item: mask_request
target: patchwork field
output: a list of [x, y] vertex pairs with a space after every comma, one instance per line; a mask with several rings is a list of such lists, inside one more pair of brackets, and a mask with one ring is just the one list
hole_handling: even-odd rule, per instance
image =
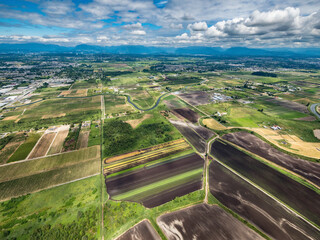
[[69, 129], [65, 130], [63, 130], [58, 132], [49, 150], [48, 155], [59, 153], [61, 153], [63, 146], [64, 141], [66, 138], [69, 132]]
[[[318, 142], [309, 142], [305, 141], [298, 137], [294, 135], [284, 134], [280, 132], [269, 129], [261, 128], [253, 128], [249, 129], [252, 130], [259, 134], [265, 138], [273, 144], [281, 148], [283, 148], [287, 151], [297, 154], [317, 159], [319, 159], [320, 150], [320, 143]], [[288, 146], [284, 146], [279, 144], [279, 141], [286, 141], [288, 144]]]
[[237, 133], [228, 134], [223, 136], [223, 139], [227, 140], [233, 143], [238, 145], [243, 148], [268, 160], [273, 162], [280, 166], [285, 168], [298, 174], [320, 186], [320, 164], [304, 160], [288, 155], [274, 148], [257, 137], [253, 135], [246, 132], [235, 132]]
[[253, 158], [230, 145], [224, 142], [216, 141], [212, 145], [211, 152], [216, 158], [224, 163], [271, 194], [313, 222], [319, 225], [320, 221], [319, 217], [320, 211], [320, 196], [316, 192], [292, 179], [276, 170]]
[[49, 133], [45, 133], [41, 138], [33, 149], [28, 157], [28, 159], [36, 158], [38, 157], [42, 157], [46, 155], [47, 151], [48, 151], [51, 144], [57, 133], [51, 132]]
[[139, 223], [117, 238], [115, 239], [118, 240], [135, 240], [139, 239], [154, 240], [161, 240], [161, 238], [159, 235], [152, 226], [150, 222], [147, 220], [143, 220], [143, 221]]
[[185, 122], [177, 121], [170, 120], [170, 121], [179, 131], [200, 153], [204, 153], [206, 148], [206, 144], [205, 140], [186, 123]]
[[211, 129], [216, 130], [226, 130], [227, 128], [223, 125], [221, 124], [217, 121], [213, 119], [209, 118], [210, 119], [203, 119], [202, 121], [203, 125], [204, 125]]
[[162, 158], [169, 156], [169, 155], [191, 149], [189, 145], [182, 139], [177, 140], [161, 144], [148, 148], [128, 153], [105, 159], [104, 162], [106, 165], [104, 169], [104, 173], [107, 174], [131, 168], [141, 164], [153, 161]]
[[127, 120], [126, 122], [130, 124], [132, 127], [134, 129], [145, 120], [153, 116], [150, 114], [146, 114], [144, 115], [142, 116], [144, 117], [137, 119]]
[[172, 109], [171, 112], [177, 116], [181, 116], [186, 119], [193, 123], [197, 123], [199, 118], [200, 117], [198, 113], [195, 112], [188, 108], [181, 108], [179, 109]]
[[270, 99], [269, 101], [276, 104], [284, 107], [290, 109], [300, 112], [305, 113], [309, 113], [307, 106], [299, 103], [281, 99]]
[[172, 200], [178, 196], [182, 196], [190, 192], [200, 189], [202, 187], [203, 159], [193, 152], [188, 154], [175, 156], [175, 155], [149, 163], [142, 168], [135, 168], [106, 178], [106, 182], [107, 190], [111, 198], [115, 200], [123, 200], [140, 202], [146, 207], [151, 208]]
[[220, 239], [239, 239], [243, 240], [258, 239], [263, 239], [262, 237], [242, 223], [224, 211], [218, 205], [212, 205], [200, 204], [181, 210], [165, 214], [157, 218], [157, 222], [161, 229], [164, 233], [168, 240], [174, 240], [178, 239], [183, 240], [190, 240], [199, 239], [203, 240]]
[[77, 147], [75, 148], [79, 149], [88, 147], [88, 140], [90, 132], [91, 131], [82, 131], [84, 130], [80, 131], [80, 133], [78, 138]]
[[26, 159], [29, 154], [37, 143], [38, 141], [42, 135], [42, 133], [29, 133], [27, 138], [24, 143], [22, 143], [19, 147], [13, 154], [9, 159], [8, 162], [13, 162]]
[[315, 239], [319, 236], [320, 232], [309, 224], [300, 218], [273, 199], [264, 193], [234, 174], [217, 162], [213, 161], [210, 166], [209, 174], [210, 190], [214, 197], [219, 200], [222, 204], [238, 214], [243, 218], [249, 221], [260, 229], [269, 236], [274, 239], [290, 240]]
[[210, 97], [206, 92], [200, 91], [192, 91], [194, 92], [184, 93], [180, 93], [179, 96], [184, 100], [190, 104], [196, 106], [210, 103]]
[[1, 200], [29, 193], [77, 179], [99, 173], [100, 169], [100, 149], [98, 145], [93, 147], [87, 148], [72, 152], [34, 159], [22, 162], [18, 162], [6, 165], [0, 166], [0, 198]]
[[17, 134], [12, 134], [8, 135], [5, 137], [0, 139], [0, 165], [6, 163], [19, 147], [22, 143], [23, 144], [26, 138], [26, 134], [24, 133], [15, 133]]

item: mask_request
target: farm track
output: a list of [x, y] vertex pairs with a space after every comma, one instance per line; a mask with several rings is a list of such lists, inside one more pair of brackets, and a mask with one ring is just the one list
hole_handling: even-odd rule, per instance
[[320, 120], [320, 115], [316, 110], [317, 106], [320, 105], [320, 103], [314, 103], [316, 104], [312, 104], [310, 107], [310, 111]]

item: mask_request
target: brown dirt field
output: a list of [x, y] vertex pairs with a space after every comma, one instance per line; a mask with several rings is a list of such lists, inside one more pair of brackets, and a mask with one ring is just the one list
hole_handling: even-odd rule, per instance
[[192, 105], [199, 106], [197, 105], [209, 104], [210, 102], [210, 97], [206, 92], [200, 91], [196, 91], [188, 93], [183, 93], [179, 94], [180, 97], [187, 102]]
[[227, 134], [223, 136], [223, 139], [227, 140], [249, 151], [278, 165], [303, 177], [320, 186], [320, 164], [318, 163], [312, 162], [291, 156], [280, 151], [274, 148], [270, 145], [257, 137], [249, 133], [245, 132], [237, 132], [235, 133]]
[[153, 115], [149, 114], [147, 114], [142, 117], [143, 118], [131, 120], [125, 121], [128, 123], [133, 127], [131, 128], [135, 128], [134, 129], [141, 123], [145, 120], [151, 117]]
[[28, 158], [29, 159], [45, 156], [45, 155], [53, 140], [56, 134], [57, 133], [48, 133], [44, 135], [43, 135], [39, 141], [33, 149], [31, 153]]
[[304, 105], [299, 103], [287, 100], [281, 99], [282, 100], [278, 99], [273, 98], [273, 99], [266, 100], [272, 102], [276, 104], [284, 107], [290, 109], [304, 113], [309, 113], [308, 107]]
[[[297, 137], [293, 135], [283, 135], [279, 134], [279, 132], [271, 130], [272, 129], [258, 128], [246, 128], [253, 131], [254, 131], [260, 135], [265, 138], [273, 144], [274, 144], [278, 147], [290, 152], [301, 155], [313, 158], [318, 159], [320, 151], [317, 149], [320, 149], [320, 143], [314, 142], [306, 142]], [[280, 140], [284, 139], [289, 143], [291, 147], [289, 148], [285, 148], [278, 144], [280, 143], [276, 140]]]
[[157, 218], [157, 223], [168, 240], [192, 240], [197, 239], [206, 240], [219, 239], [231, 240], [236, 239], [238, 240], [263, 239], [261, 236], [226, 212], [216, 205], [199, 204], [188, 208], [162, 215]]
[[188, 108], [182, 108], [178, 109], [175, 109], [171, 110], [175, 115], [178, 114], [185, 118], [186, 119], [193, 123], [197, 123], [199, 118], [200, 117], [198, 113], [195, 112]]
[[293, 120], [306, 121], [314, 121], [317, 119], [313, 116], [306, 116], [308, 117], [297, 118]]
[[210, 128], [214, 130], [224, 130], [228, 129], [217, 121], [213, 119], [205, 119], [203, 120], [202, 121], [203, 125], [205, 125]]
[[53, 115], [52, 114], [44, 115], [40, 118], [42, 119], [44, 119], [55, 118], [62, 117], [66, 115], [66, 113], [62, 113]]
[[[115, 196], [146, 185], [168, 178], [176, 175], [182, 173], [195, 169], [199, 168], [203, 166], [203, 159], [197, 154], [193, 153], [185, 156], [180, 157], [173, 161], [163, 163], [163, 164], [150, 168], [142, 168], [128, 172], [123, 173], [119, 175], [107, 178], [106, 179], [106, 183], [107, 191], [111, 198]], [[163, 198], [161, 202], [157, 198], [156, 200], [159, 205], [171, 200], [172, 200], [171, 193], [168, 199], [165, 195], [162, 195]], [[148, 203], [153, 206], [154, 204], [149, 200]], [[200, 185], [203, 182], [199, 179]], [[143, 201], [148, 199], [142, 199], [142, 203]]]
[[71, 90], [66, 90], [68, 91], [62, 91], [60, 94], [60, 96], [65, 96], [71, 94]]
[[203, 139], [207, 140], [214, 136], [215, 134], [213, 132], [206, 128], [201, 126], [198, 126], [191, 124], [188, 125], [192, 127], [194, 131], [196, 131], [198, 135], [202, 137]]
[[174, 121], [170, 120], [170, 121], [179, 131], [200, 153], [204, 153], [206, 148], [206, 144], [205, 140], [200, 137], [194, 130], [185, 123], [180, 121]]
[[224, 205], [241, 216], [243, 218], [255, 225], [272, 238], [274, 239], [289, 240], [312, 239], [316, 239], [320, 232], [315, 229], [293, 213], [290, 212], [280, 204], [273, 199], [239, 177], [237, 176], [217, 162], [215, 161], [211, 163], [209, 173], [209, 178], [210, 192]]
[[262, 188], [301, 214], [311, 221], [319, 225], [320, 221], [320, 195], [311, 189], [303, 185], [278, 171], [246, 154], [227, 143], [222, 143], [219, 141], [215, 141], [212, 145], [211, 153], [219, 160], [233, 169], [243, 176]]
[[87, 96], [87, 93], [88, 89], [80, 89], [76, 91], [76, 95], [79, 96]]
[[316, 129], [312, 131], [314, 132], [314, 136], [320, 140], [320, 129]]
[[68, 130], [63, 130], [65, 131], [60, 131], [58, 132], [56, 137], [48, 153], [49, 156], [49, 154], [53, 154], [60, 153], [62, 150], [64, 141], [67, 136], [69, 132]]
[[114, 240], [136, 240], [140, 239], [153, 240], [161, 240], [161, 238], [152, 226], [149, 220], [144, 220], [131, 228], [123, 234]]
[[88, 139], [90, 132], [91, 131], [81, 131], [79, 135], [78, 141], [77, 144], [77, 149], [86, 148], [88, 145]]
[[9, 116], [4, 118], [3, 121], [8, 121], [17, 120], [18, 119], [20, 115], [16, 115], [18, 116]]

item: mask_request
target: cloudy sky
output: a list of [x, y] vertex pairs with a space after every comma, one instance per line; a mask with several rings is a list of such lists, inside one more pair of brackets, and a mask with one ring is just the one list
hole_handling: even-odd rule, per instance
[[314, 0], [214, 0], [50, 0], [0, 0], [0, 43], [25, 43], [30, 42], [51, 43], [68, 46], [72, 46], [80, 44], [111, 45], [188, 46], [195, 45], [225, 47], [235, 46], [258, 47], [320, 47], [320, 0]]

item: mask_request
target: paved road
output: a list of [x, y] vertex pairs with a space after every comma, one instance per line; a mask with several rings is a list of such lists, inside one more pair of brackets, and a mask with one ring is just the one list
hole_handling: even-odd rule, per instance
[[162, 98], [167, 95], [171, 93], [168, 93], [170, 92], [166, 93], [160, 96], [157, 100], [155, 104], [150, 108], [146, 109], [142, 109], [133, 102], [131, 101], [131, 97], [128, 95], [126, 95], [127, 99], [128, 102], [135, 108], [140, 111], [149, 111], [157, 107], [159, 104]]
[[315, 103], [316, 104], [312, 104], [310, 107], [311, 112], [316, 115], [318, 119], [320, 119], [320, 115], [316, 110], [316, 108], [319, 104], [320, 106], [320, 103]]

